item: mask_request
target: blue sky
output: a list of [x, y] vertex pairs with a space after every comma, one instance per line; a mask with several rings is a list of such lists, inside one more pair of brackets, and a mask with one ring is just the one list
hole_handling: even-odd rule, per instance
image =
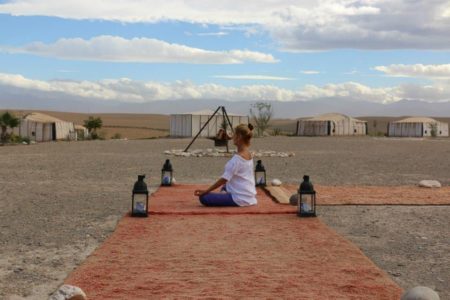
[[224, 100], [250, 100], [309, 101], [325, 97], [339, 99], [345, 97], [386, 103], [403, 99], [418, 99], [428, 101], [450, 101], [450, 58], [450, 11], [445, 10], [446, 1], [424, 2], [412, 7], [407, 1], [395, 0], [388, 3], [363, 0], [359, 1], [249, 1], [243, 8], [238, 0], [216, 5], [213, 1], [186, 2], [174, 0], [169, 7], [164, 1], [129, 1], [130, 5], [124, 7], [123, 1], [111, 1], [108, 6], [87, 1], [19, 0], [0, 2], [0, 89], [27, 90], [34, 89], [50, 93], [54, 91], [82, 97], [102, 98], [100, 90], [108, 94], [107, 100], [138, 102], [167, 99], [194, 98], [220, 98], [222, 94]]

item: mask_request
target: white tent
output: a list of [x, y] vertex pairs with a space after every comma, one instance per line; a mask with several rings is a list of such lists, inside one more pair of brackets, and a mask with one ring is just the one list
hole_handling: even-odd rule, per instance
[[448, 123], [440, 122], [434, 119], [425, 117], [412, 117], [404, 119], [398, 121], [390, 122], [388, 129], [388, 135], [392, 137], [417, 137], [432, 136], [432, 131], [435, 130], [436, 136], [445, 137], [449, 137], [448, 127]]
[[55, 140], [72, 139], [76, 138], [74, 126], [73, 122], [66, 122], [51, 116], [40, 113], [34, 112], [24, 116], [21, 120], [19, 127], [13, 129], [13, 133], [20, 136], [24, 138], [28, 138], [33, 141], [40, 142], [50, 141]]
[[[212, 110], [204, 110], [181, 114], [172, 114], [170, 117], [170, 137], [194, 137], [214, 113]], [[211, 120], [199, 136], [204, 137], [215, 137], [223, 122], [223, 117], [220, 109], [215, 116]], [[227, 113], [231, 123], [234, 127], [240, 124], [249, 124], [249, 117], [245, 115], [239, 115]]]
[[350, 117], [342, 114], [334, 113], [331, 113], [297, 121], [297, 128], [296, 132], [298, 136], [322, 136], [367, 135], [367, 122]]

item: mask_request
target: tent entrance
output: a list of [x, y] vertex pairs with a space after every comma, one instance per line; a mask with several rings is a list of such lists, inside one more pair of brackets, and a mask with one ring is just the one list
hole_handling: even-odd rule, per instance
[[56, 141], [56, 123], [52, 123], [52, 140], [55, 141]]

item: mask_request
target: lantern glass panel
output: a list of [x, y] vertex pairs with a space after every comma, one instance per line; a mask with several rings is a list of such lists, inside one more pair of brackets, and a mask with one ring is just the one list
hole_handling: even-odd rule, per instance
[[297, 211], [298, 216], [303, 217], [301, 216], [307, 217], [311, 216], [316, 216], [315, 208], [316, 202], [315, 193], [300, 193], [299, 196], [299, 200], [298, 204]]
[[147, 206], [146, 208], [147, 202], [147, 195], [145, 194], [133, 194], [133, 213], [138, 214], [146, 214], [147, 210]]
[[256, 173], [255, 171], [255, 175], [256, 185], [258, 186], [262, 185], [266, 185], [266, 181], [265, 172], [261, 171], [257, 171]]
[[313, 195], [309, 194], [302, 194], [301, 197], [301, 211], [307, 213], [312, 213], [313, 211]]
[[172, 183], [172, 171], [164, 171], [163, 169], [161, 179], [161, 184], [164, 185], [171, 185]]

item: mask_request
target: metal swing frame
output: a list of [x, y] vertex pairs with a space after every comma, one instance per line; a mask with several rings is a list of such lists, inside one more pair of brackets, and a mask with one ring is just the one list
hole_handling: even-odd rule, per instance
[[[218, 111], [221, 111], [223, 118], [228, 124], [230, 127], [233, 134], [234, 134], [234, 130], [231, 122], [224, 106], [219, 106], [215, 111], [209, 118], [207, 121], [202, 127], [197, 134], [188, 145], [183, 152], [187, 152], [190, 147], [195, 141], [201, 133], [206, 127], [216, 114], [220, 112]], [[227, 154], [229, 151], [228, 144], [228, 140], [226, 140], [226, 146]]]

